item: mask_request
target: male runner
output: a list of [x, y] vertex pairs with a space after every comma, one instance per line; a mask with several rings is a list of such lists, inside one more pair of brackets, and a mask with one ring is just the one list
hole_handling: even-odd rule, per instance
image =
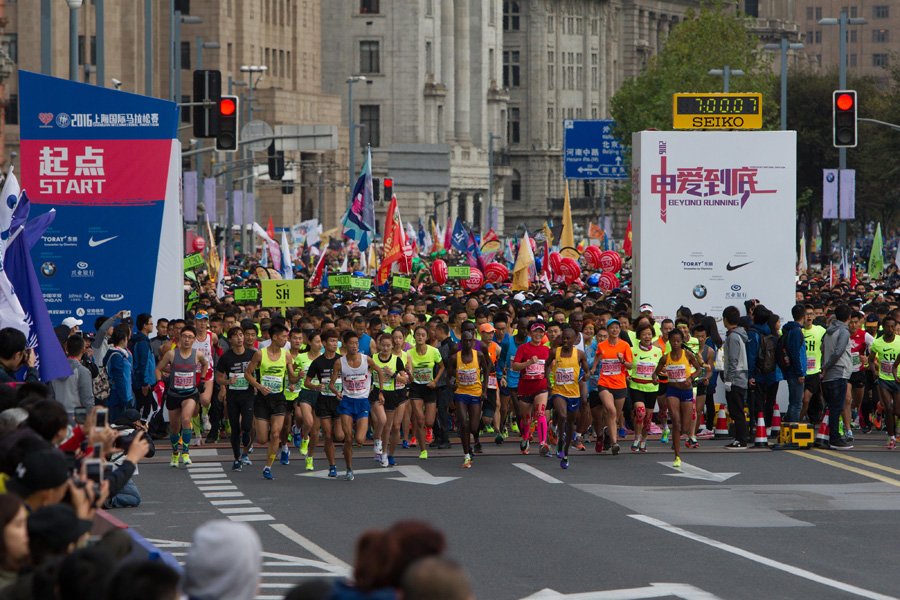
[[[178, 468], [179, 444], [181, 448], [181, 459], [185, 466], [192, 464], [189, 454], [189, 448], [192, 432], [191, 419], [195, 411], [197, 399], [205, 385], [205, 378], [209, 365], [207, 358], [192, 347], [196, 339], [196, 332], [192, 326], [184, 326], [179, 334], [178, 347], [165, 353], [155, 370], [157, 380], [163, 379], [163, 371], [170, 366], [166, 390], [166, 407], [169, 411], [170, 423], [170, 440], [173, 450], [170, 466]], [[178, 432], [180, 426], [181, 431], [180, 438]]]

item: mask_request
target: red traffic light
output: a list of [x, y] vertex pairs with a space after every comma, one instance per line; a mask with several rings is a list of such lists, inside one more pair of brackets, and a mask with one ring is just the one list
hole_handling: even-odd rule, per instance
[[219, 110], [220, 114], [226, 116], [230, 116], [235, 113], [236, 107], [235, 102], [228, 98], [223, 98], [220, 102], [219, 106]]
[[836, 105], [838, 109], [843, 110], [849, 110], [853, 108], [854, 102], [854, 97], [850, 94], [842, 94], [837, 97], [836, 101]]
[[383, 183], [385, 189], [388, 190], [392, 189], [392, 179], [390, 178], [384, 178]]

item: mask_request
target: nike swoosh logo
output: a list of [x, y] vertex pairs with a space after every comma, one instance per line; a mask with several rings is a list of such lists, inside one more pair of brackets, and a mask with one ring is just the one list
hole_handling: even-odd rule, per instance
[[109, 238], [95, 241], [92, 237], [89, 240], [89, 246], [91, 247], [95, 247], [117, 238], [119, 236], [114, 236]]
[[755, 261], [752, 261], [748, 262], [737, 265], [732, 266], [729, 260], [729, 262], [726, 266], [726, 270], [729, 271], [734, 271]]

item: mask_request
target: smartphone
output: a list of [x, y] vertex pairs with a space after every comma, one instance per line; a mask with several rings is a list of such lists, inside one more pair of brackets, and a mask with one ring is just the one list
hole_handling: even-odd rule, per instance
[[108, 425], [108, 409], [104, 408], [100, 408], [95, 413], [95, 428], [106, 428]]
[[92, 455], [90, 455], [94, 458], [102, 458], [102, 445], [101, 443], [97, 443], [93, 445]]
[[74, 407], [74, 419], [77, 424], [82, 425], [84, 424], [86, 420], [87, 412], [85, 407]]
[[103, 460], [100, 458], [91, 458], [85, 460], [87, 478], [95, 483], [99, 485], [103, 483], [104, 473]]
[[131, 311], [129, 310], [125, 310], [123, 311], [122, 312], [122, 319], [131, 317]]

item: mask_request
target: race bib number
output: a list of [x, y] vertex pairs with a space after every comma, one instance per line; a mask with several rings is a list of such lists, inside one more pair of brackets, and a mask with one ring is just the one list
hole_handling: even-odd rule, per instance
[[193, 390], [195, 386], [196, 378], [195, 372], [182, 372], [175, 372], [173, 376], [173, 388], [177, 391], [184, 391]]
[[357, 393], [364, 392], [366, 388], [366, 380], [368, 378], [364, 375], [349, 375], [344, 378], [345, 383], [344, 388], [348, 393]]
[[478, 380], [477, 373], [477, 369], [462, 369], [458, 371], [458, 384], [462, 386], [468, 386], [475, 385]]
[[280, 393], [283, 389], [283, 378], [278, 376], [272, 375], [262, 375], [261, 380], [261, 384], [272, 393]]
[[809, 373], [816, 370], [816, 359], [813, 357], [808, 357], [807, 360], [807, 365], [806, 369], [807, 373]]
[[880, 364], [880, 372], [886, 374], [891, 374], [893, 370], [893, 361], [889, 360], [882, 360]]
[[539, 359], [537, 363], [533, 364], [529, 364], [526, 368], [525, 373], [526, 378], [533, 379], [539, 379], [544, 377], [544, 368], [545, 362], [543, 359]]
[[555, 372], [555, 383], [558, 385], [575, 384], [575, 369], [570, 367], [571, 368], [557, 368]]
[[238, 374], [236, 378], [235, 382], [229, 385], [229, 389], [237, 391], [241, 391], [249, 389], [249, 384], [243, 374]]
[[676, 382], [682, 382], [686, 381], [687, 377], [686, 370], [683, 365], [668, 365], [666, 369], [669, 381]]
[[620, 361], [616, 358], [617, 359], [603, 359], [601, 363], [601, 374], [605, 376], [619, 375], [622, 371], [622, 365]]
[[413, 379], [415, 383], [420, 384], [427, 384], [431, 382], [433, 378], [433, 369], [426, 367], [413, 367]]
[[636, 363], [636, 369], [635, 374], [637, 378], [644, 379], [652, 379], [657, 365], [652, 362], [642, 361]]
[[851, 363], [854, 371], [858, 371], [861, 369], [862, 363], [859, 353], [851, 353]]
[[495, 375], [492, 374], [488, 376], [488, 388], [491, 389], [497, 389], [498, 385], [497, 379]]

